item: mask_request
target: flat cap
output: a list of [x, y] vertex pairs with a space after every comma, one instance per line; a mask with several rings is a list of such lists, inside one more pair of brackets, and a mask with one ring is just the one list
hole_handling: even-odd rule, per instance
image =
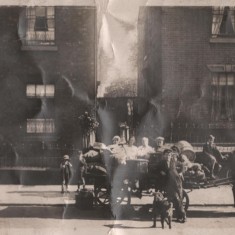
[[215, 137], [213, 135], [209, 135], [209, 139], [213, 139], [214, 141]]
[[63, 158], [65, 160], [69, 160], [69, 156], [68, 155], [64, 155]]
[[163, 154], [168, 153], [170, 153], [174, 151], [170, 148], [165, 148], [163, 152]]
[[114, 136], [112, 140], [116, 140], [120, 141], [121, 140], [119, 136]]

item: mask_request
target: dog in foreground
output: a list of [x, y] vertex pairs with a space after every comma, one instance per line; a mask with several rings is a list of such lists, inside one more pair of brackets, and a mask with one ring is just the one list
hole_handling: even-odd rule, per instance
[[173, 213], [173, 203], [169, 202], [163, 195], [161, 192], [156, 192], [154, 193], [153, 210], [153, 218], [154, 222], [153, 223], [153, 227], [156, 227], [156, 221], [157, 215], [160, 215], [161, 221], [162, 229], [164, 229], [164, 223], [165, 221], [168, 225], [170, 230], [171, 228], [171, 224]]

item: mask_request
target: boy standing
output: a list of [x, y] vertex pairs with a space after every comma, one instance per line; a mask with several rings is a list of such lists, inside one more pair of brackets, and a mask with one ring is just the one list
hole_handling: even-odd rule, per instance
[[84, 177], [86, 173], [87, 169], [87, 164], [82, 153], [82, 151], [79, 151], [78, 154], [79, 159], [78, 160], [78, 187], [77, 191], [81, 190], [80, 189], [80, 185], [84, 186], [83, 187], [84, 190], [85, 188], [85, 179]]
[[[62, 181], [62, 187], [61, 194], [62, 192], [63, 194], [66, 189], [66, 192], [70, 192], [68, 190], [69, 179], [70, 179], [72, 174], [71, 173], [72, 163], [71, 165], [69, 157], [68, 155], [64, 155], [63, 159], [60, 165]], [[65, 187], [65, 190], [64, 189], [64, 185]]]

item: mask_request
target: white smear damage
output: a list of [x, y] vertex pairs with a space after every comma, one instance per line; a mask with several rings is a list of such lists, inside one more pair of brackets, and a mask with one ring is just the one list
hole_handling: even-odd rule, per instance
[[72, 93], [72, 96], [74, 96], [75, 92], [73, 86], [71, 82], [67, 77], [63, 76], [62, 77], [62, 78], [67, 84]]
[[132, 0], [128, 1], [122, 0], [117, 1], [115, 0], [103, 0], [97, 1], [98, 17], [97, 21], [98, 23], [98, 68], [98, 79], [101, 83], [100, 87], [98, 87], [98, 97], [103, 97], [110, 86], [115, 83], [122, 83], [128, 80], [135, 81], [137, 87], [137, 52], [138, 48], [137, 43], [137, 23], [140, 5], [144, 5], [148, 2], [145, 0]]

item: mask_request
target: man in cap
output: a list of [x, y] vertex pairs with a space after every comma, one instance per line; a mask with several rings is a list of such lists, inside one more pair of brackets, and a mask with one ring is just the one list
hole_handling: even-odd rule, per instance
[[64, 193], [65, 189], [64, 191], [64, 185], [67, 193], [68, 191], [69, 193], [68, 189], [69, 180], [70, 180], [72, 173], [71, 175], [71, 171], [72, 163], [71, 165], [70, 160], [68, 155], [64, 155], [62, 161], [60, 165], [61, 173], [62, 184], [62, 188], [61, 193]]
[[169, 175], [170, 163], [172, 155], [172, 150], [170, 148], [166, 148], [163, 152], [162, 155], [161, 160], [158, 162], [157, 167], [155, 171], [155, 173], [157, 173], [160, 180], [158, 180], [157, 185], [158, 183], [158, 188], [161, 190], [165, 188]]
[[156, 141], [155, 151], [158, 152], [163, 152], [164, 150], [164, 146], [163, 148], [164, 144], [164, 139], [165, 141], [164, 137], [158, 137], [154, 140]]
[[126, 162], [126, 156], [124, 148], [122, 144], [120, 144], [121, 140], [122, 139], [118, 136], [114, 136], [112, 140], [113, 144], [106, 147], [111, 151], [111, 152], [113, 156], [117, 159], [120, 164], [124, 164], [125, 166]]
[[226, 157], [222, 155], [220, 151], [218, 149], [214, 142], [215, 138], [213, 135], [209, 135], [208, 140], [204, 145], [203, 148], [204, 157], [204, 161], [203, 163], [207, 166], [210, 171], [210, 175], [212, 179], [215, 179], [214, 172], [214, 168], [217, 167], [219, 171], [221, 169], [221, 165], [218, 163], [226, 159]]
[[112, 144], [108, 146], [107, 146], [111, 151], [118, 147], [119, 147], [120, 142], [121, 140], [119, 136], [114, 136], [112, 140]]

